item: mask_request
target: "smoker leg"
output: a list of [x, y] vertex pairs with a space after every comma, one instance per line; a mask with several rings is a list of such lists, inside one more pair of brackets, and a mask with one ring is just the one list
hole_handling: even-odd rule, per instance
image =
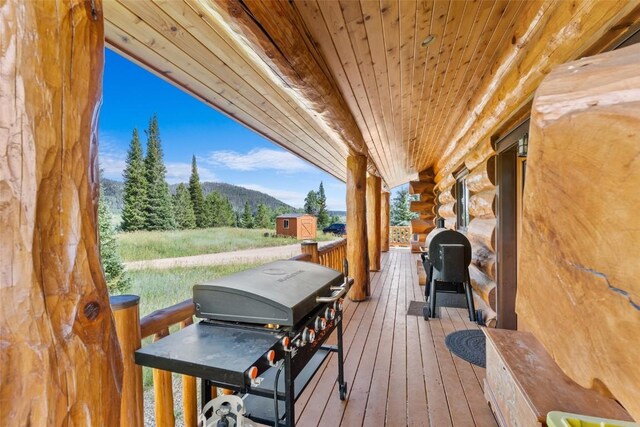
[[436, 280], [432, 279], [430, 283], [429, 307], [430, 313], [430, 317], [435, 318], [436, 316]]
[[476, 320], [476, 315], [474, 303], [473, 299], [472, 290], [471, 284], [469, 279], [467, 277], [467, 280], [465, 284], [465, 290], [470, 321], [475, 322]]
[[[285, 359], [285, 406], [286, 410], [285, 425], [288, 427], [295, 427], [295, 400], [294, 379], [292, 373], [292, 363], [291, 352], [286, 352]], [[280, 420], [276, 420], [278, 426]]]
[[[344, 366], [343, 362], [344, 358], [343, 353], [343, 339], [342, 318], [339, 319], [337, 326], [337, 335], [338, 357], [338, 380], [339, 388], [340, 400], [344, 401], [346, 399], [347, 389], [347, 385], [344, 379]], [[340, 313], [341, 318], [343, 313]]]

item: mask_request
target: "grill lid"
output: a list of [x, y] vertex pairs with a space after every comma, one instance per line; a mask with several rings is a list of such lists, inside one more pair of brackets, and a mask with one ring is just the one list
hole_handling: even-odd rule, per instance
[[330, 286], [340, 286], [344, 279], [343, 273], [312, 263], [296, 261], [276, 261], [261, 266], [206, 283], [195, 285], [193, 289], [193, 301], [195, 305], [197, 317], [218, 320], [258, 324], [277, 324], [285, 326], [295, 326], [317, 306], [316, 296], [331, 296]]

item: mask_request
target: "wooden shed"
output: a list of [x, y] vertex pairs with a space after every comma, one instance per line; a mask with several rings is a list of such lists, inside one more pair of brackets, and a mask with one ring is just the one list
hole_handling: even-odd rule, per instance
[[281, 215], [276, 218], [276, 234], [294, 237], [299, 240], [310, 239], [315, 239], [317, 232], [317, 219], [315, 216], [308, 214], [284, 214], [286, 215]]

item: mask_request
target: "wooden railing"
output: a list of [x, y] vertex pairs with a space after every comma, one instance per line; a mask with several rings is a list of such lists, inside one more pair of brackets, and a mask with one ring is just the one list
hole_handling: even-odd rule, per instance
[[390, 226], [389, 239], [390, 237], [390, 246], [410, 246], [412, 232], [410, 226]]
[[[140, 319], [139, 314], [139, 297], [132, 295], [112, 296], [111, 302], [118, 338], [123, 356], [124, 371], [122, 389], [121, 418], [121, 426], [129, 426], [142, 427], [144, 418], [142, 368], [134, 362], [134, 352], [141, 347], [143, 338], [152, 337], [154, 342], [168, 335], [172, 327], [178, 325], [182, 328], [192, 324], [195, 311], [191, 298], [174, 305], [157, 310]], [[155, 415], [156, 427], [175, 427], [172, 374], [167, 371], [152, 369], [155, 401]], [[313, 262], [341, 271], [346, 257], [346, 239], [340, 239], [319, 249], [317, 242], [302, 242], [301, 253], [290, 260]], [[197, 403], [196, 378], [182, 374], [182, 403], [185, 427], [197, 427]]]

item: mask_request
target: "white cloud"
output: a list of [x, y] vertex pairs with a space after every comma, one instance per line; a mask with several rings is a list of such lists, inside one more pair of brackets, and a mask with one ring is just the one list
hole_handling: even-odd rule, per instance
[[274, 170], [287, 173], [292, 173], [313, 170], [311, 166], [301, 159], [286, 151], [264, 148], [254, 149], [246, 153], [242, 153], [230, 150], [223, 150], [211, 152], [206, 160], [213, 164], [221, 165], [233, 170], [245, 171], [264, 170]]
[[[166, 176], [166, 181], [171, 184], [178, 183], [187, 183], [189, 180], [191, 172], [191, 163], [179, 162], [165, 162], [167, 171]], [[201, 182], [210, 181], [217, 181], [217, 178], [213, 172], [206, 168], [198, 165], [198, 171]]]
[[272, 196], [281, 201], [294, 207], [300, 207], [304, 206], [304, 200], [307, 194], [295, 191], [276, 189], [272, 188], [268, 188], [258, 184], [237, 184], [240, 186], [248, 189], [262, 192]]

